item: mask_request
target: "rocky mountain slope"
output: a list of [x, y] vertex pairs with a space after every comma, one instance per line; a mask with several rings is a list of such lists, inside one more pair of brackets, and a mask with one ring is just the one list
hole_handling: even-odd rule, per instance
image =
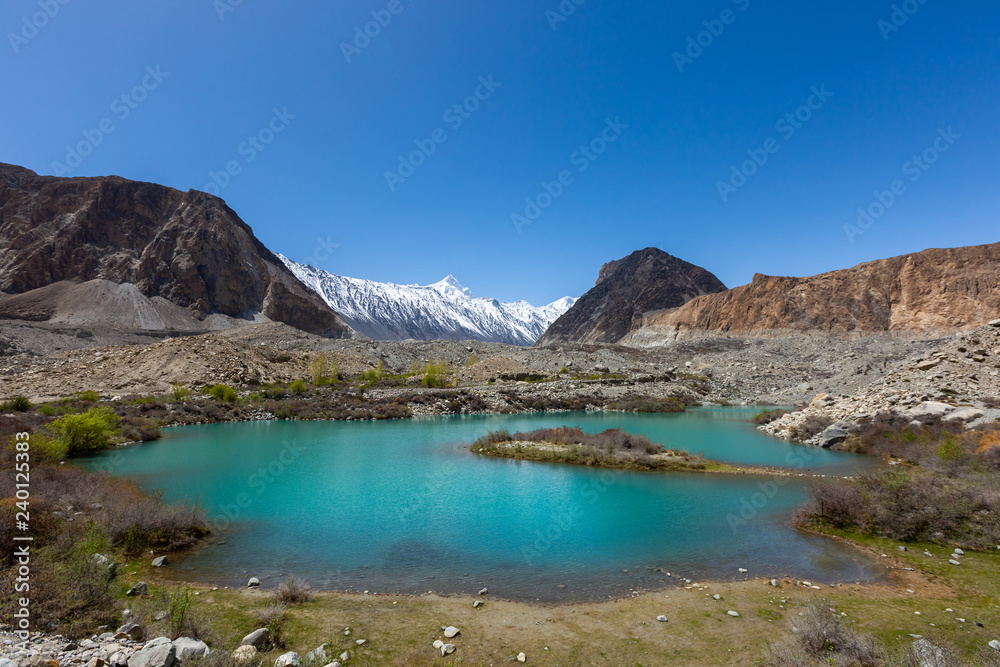
[[676, 310], [651, 314], [637, 323], [621, 344], [640, 346], [655, 345], [688, 335], [727, 333], [778, 335], [791, 332], [855, 335], [889, 334], [925, 338], [965, 331], [982, 325], [1000, 315], [1000, 243], [988, 245], [950, 249], [936, 249], [865, 263], [854, 267], [805, 278], [756, 275], [751, 284], [694, 299]]
[[357, 331], [375, 340], [477, 340], [526, 346], [534, 343], [550, 324], [574, 304], [577, 299], [566, 297], [542, 307], [535, 307], [524, 301], [505, 303], [490, 298], [477, 298], [451, 275], [438, 283], [429, 286], [401, 285], [344, 277], [298, 263], [279, 255], [289, 269], [305, 284], [313, 289]]
[[252, 230], [221, 199], [196, 191], [183, 192], [155, 184], [135, 182], [116, 177], [88, 178], [49, 178], [17, 166], [0, 164], [0, 293], [0, 318], [73, 324], [100, 323], [147, 330], [200, 330], [222, 328], [247, 322], [273, 320], [332, 338], [353, 335], [349, 327], [325, 302], [309, 290], [254, 236]]
[[652, 311], [676, 308], [699, 296], [720, 292], [726, 289], [724, 284], [708, 271], [672, 256], [656, 248], [646, 248], [619, 260], [607, 263], [601, 269], [595, 286], [576, 302], [567, 312], [554, 322], [538, 341], [537, 345], [550, 345], [570, 342], [585, 343], [615, 343], [629, 332], [635, 320]]
[[[992, 422], [1000, 418], [1000, 318], [986, 325], [942, 341], [940, 345], [911, 356], [893, 370], [850, 393], [820, 393], [803, 409], [792, 412], [762, 427], [766, 432], [784, 439], [804, 441], [814, 444], [835, 445], [849, 433], [859, 430], [863, 424], [877, 417], [894, 414], [909, 420], [924, 422], [939, 419], [967, 425]], [[824, 428], [807, 429], [810, 422]]]

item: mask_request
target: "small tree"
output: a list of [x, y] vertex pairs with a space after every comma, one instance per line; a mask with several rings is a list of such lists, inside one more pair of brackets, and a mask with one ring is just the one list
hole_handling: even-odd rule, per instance
[[307, 383], [302, 379], [297, 379], [291, 383], [289, 387], [292, 392], [296, 395], [300, 395], [304, 393], [307, 389]]
[[327, 374], [328, 372], [329, 363], [325, 353], [320, 353], [311, 361], [311, 375], [314, 386], [320, 386], [328, 383], [329, 378]]
[[118, 432], [121, 422], [121, 418], [108, 407], [95, 407], [82, 414], [67, 415], [54, 421], [50, 426], [51, 430], [61, 436], [65, 440], [67, 454], [73, 454], [98, 450], [107, 447], [109, 443], [109, 438]]

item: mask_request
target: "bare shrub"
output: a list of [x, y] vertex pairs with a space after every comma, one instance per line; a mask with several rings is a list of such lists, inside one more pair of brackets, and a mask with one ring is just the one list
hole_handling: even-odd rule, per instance
[[816, 601], [807, 606], [802, 615], [795, 618], [796, 636], [769, 646], [765, 656], [765, 664], [783, 667], [796, 667], [821, 664], [870, 667], [886, 664], [887, 654], [885, 647], [873, 636], [850, 627], [827, 601]]
[[289, 576], [283, 581], [273, 590], [272, 595], [275, 603], [284, 605], [308, 602], [314, 599], [314, 595], [312, 589], [302, 580], [293, 576]]
[[834, 422], [832, 418], [825, 416], [809, 415], [806, 419], [801, 422], [790, 427], [788, 432], [792, 439], [802, 441], [807, 440], [822, 432]]

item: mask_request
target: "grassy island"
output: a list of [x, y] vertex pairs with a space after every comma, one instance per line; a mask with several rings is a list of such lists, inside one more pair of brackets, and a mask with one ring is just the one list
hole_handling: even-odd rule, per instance
[[567, 463], [599, 467], [635, 470], [684, 471], [720, 471], [729, 467], [682, 450], [670, 449], [645, 437], [630, 434], [620, 429], [610, 429], [598, 434], [587, 434], [579, 428], [564, 426], [556, 429], [542, 429], [512, 434], [505, 430], [495, 431], [477, 440], [471, 447], [471, 451], [480, 455], [537, 461]]

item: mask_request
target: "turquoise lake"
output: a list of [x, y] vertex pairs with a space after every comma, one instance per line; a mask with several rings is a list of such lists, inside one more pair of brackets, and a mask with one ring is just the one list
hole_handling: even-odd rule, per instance
[[[303, 578], [316, 589], [474, 594], [485, 585], [499, 598], [556, 602], [628, 595], [631, 590], [672, 587], [685, 578], [695, 580], [788, 575], [823, 582], [873, 580], [885, 574], [879, 563], [841, 544], [793, 529], [791, 516], [805, 498], [813, 474], [850, 475], [872, 468], [873, 459], [780, 442], [759, 432], [747, 421], [757, 409], [721, 407], [668, 415], [632, 415], [616, 413], [563, 413], [440, 417], [378, 422], [258, 422], [166, 428], [163, 440], [121, 449], [84, 460], [84, 465], [134, 480], [146, 490], [162, 490], [168, 500], [197, 500], [207, 511], [214, 533], [206, 545], [173, 559], [168, 576], [220, 585], [243, 585], [251, 575], [270, 585], [291, 574]], [[524, 430], [573, 424], [591, 433], [619, 427], [674, 447], [730, 463], [786, 467], [796, 471], [793, 477], [623, 472], [575, 466], [482, 458], [468, 452], [470, 443], [493, 429]]]

